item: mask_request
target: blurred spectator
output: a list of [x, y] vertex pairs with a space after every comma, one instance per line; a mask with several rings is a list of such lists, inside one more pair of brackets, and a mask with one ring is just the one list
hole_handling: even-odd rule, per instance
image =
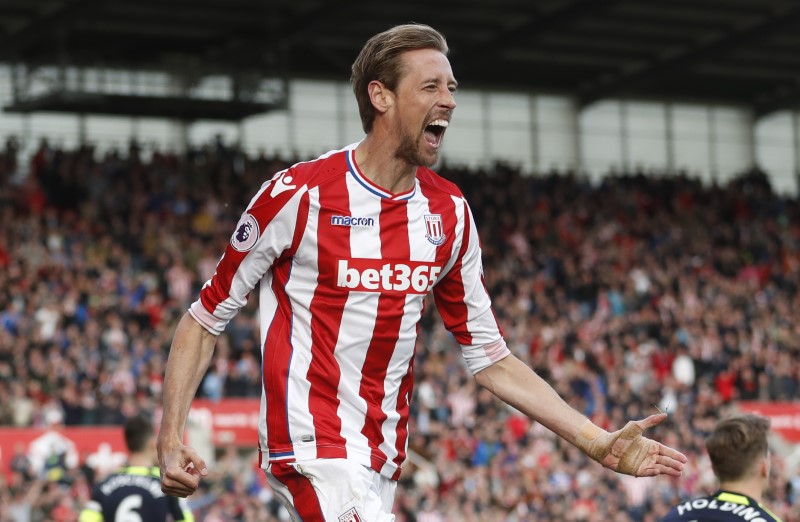
[[27, 454], [32, 470], [37, 477], [46, 479], [52, 482], [69, 482], [67, 475], [68, 471], [77, 468], [79, 464], [79, 457], [75, 445], [71, 440], [60, 433], [63, 423], [63, 415], [56, 409], [49, 409], [45, 414], [46, 431], [29, 444]]
[[[688, 175], [633, 172], [609, 176], [595, 186], [572, 171], [525, 174], [513, 167], [499, 164], [478, 170], [446, 165], [438, 170], [459, 185], [471, 203], [482, 239], [485, 281], [510, 348], [598, 424], [618, 426], [628, 418], [642, 418], [657, 405], [672, 412], [672, 420], [652, 434], [690, 456], [690, 466], [680, 480], [655, 480], [646, 492], [636, 491], [614, 474], [585, 465], [583, 455], [476, 389], [463, 366], [456, 344], [442, 326], [434, 306], [425, 307], [417, 349], [410, 449], [422, 459], [404, 469], [397, 497], [398, 520], [655, 520], [681, 499], [713, 491], [714, 480], [704, 456], [703, 440], [718, 418], [742, 400], [796, 400], [800, 391], [800, 329], [795, 310], [800, 309], [800, 206], [797, 199], [774, 195], [764, 174], [756, 169], [709, 188]], [[0, 397], [0, 424], [41, 427], [58, 415], [64, 425], [123, 424], [127, 417], [154, 412], [160, 396], [164, 363], [175, 322], [217, 266], [212, 253], [222, 251], [239, 216], [233, 214], [266, 179], [298, 158], [248, 157], [220, 142], [181, 155], [156, 150], [148, 160], [135, 147], [127, 158], [113, 151], [101, 157], [89, 147], [64, 151], [44, 141], [32, 158], [20, 158], [13, 142], [0, 155]], [[241, 473], [256, 460], [221, 447], [220, 466], [190, 503], [201, 520], [279, 520], [282, 515], [260, 473]], [[256, 293], [219, 340], [214, 360], [198, 393], [213, 400], [261, 394]], [[27, 475], [22, 458], [0, 488], [0, 520], [50, 520], [70, 514], [84, 484], [103, 479], [74, 464], [61, 463], [64, 481]], [[778, 463], [766, 502], [784, 522], [799, 521], [800, 480], [796, 471]], [[21, 184], [11, 183], [11, 174], [29, 170]]]

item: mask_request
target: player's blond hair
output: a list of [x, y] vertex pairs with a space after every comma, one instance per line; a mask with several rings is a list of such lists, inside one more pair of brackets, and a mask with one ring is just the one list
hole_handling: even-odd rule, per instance
[[351, 82], [358, 106], [363, 129], [367, 134], [371, 131], [376, 115], [369, 96], [368, 85], [375, 80], [379, 81], [391, 90], [395, 90], [403, 73], [401, 56], [404, 52], [421, 49], [435, 49], [447, 55], [449, 51], [445, 38], [442, 34], [429, 26], [422, 24], [406, 24], [397, 26], [369, 38], [351, 67]]

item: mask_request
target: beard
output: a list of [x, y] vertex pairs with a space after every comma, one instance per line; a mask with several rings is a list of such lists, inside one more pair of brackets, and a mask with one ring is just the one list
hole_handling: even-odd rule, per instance
[[438, 160], [439, 150], [435, 148], [431, 153], [423, 149], [426, 144], [422, 131], [415, 137], [403, 129], [400, 130], [400, 142], [395, 153], [395, 157], [413, 165], [425, 167], [429, 168], [434, 166]]

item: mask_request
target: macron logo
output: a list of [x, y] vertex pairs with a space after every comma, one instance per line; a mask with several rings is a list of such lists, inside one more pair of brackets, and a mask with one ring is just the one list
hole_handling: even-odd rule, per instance
[[370, 227], [374, 226], [374, 218], [368, 217], [356, 217], [337, 215], [331, 215], [331, 225], [337, 226], [358, 227]]

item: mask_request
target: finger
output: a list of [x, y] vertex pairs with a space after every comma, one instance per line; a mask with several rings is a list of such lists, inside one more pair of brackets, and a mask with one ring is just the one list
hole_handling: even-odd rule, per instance
[[674, 468], [667, 466], [657, 465], [644, 471], [638, 476], [643, 477], [649, 477], [661, 475], [666, 475], [676, 477], [682, 476], [682, 472]]
[[162, 492], [168, 495], [178, 497], [185, 498], [193, 494], [193, 491], [187, 488], [183, 487], [167, 487], [162, 484], [161, 488]]
[[637, 476], [644, 477], [648, 477], [660, 475], [666, 475], [678, 477], [682, 476], [683, 463], [677, 461], [665, 456], [658, 456], [649, 464], [644, 464], [637, 474]]
[[683, 464], [677, 461], [671, 460], [667, 460], [657, 465], [657, 469], [659, 474], [663, 474], [678, 477], [682, 476]]
[[658, 447], [658, 451], [659, 455], [664, 456], [678, 462], [682, 464], [688, 462], [688, 457], [676, 450], [668, 446], [659, 443]]
[[680, 476], [684, 467], [684, 462], [667, 455], [659, 454], [654, 458], [654, 467], [662, 474], [666, 474], [676, 476]]
[[[188, 455], [183, 455], [183, 457], [174, 462], [167, 465], [165, 471], [162, 475], [162, 488], [168, 488], [172, 494], [182, 493], [182, 497], [195, 491], [199, 485], [200, 480], [202, 473], [198, 469], [194, 467], [194, 463], [190, 460]], [[188, 464], [181, 464], [181, 460], [185, 462], [188, 460]]]
[[174, 496], [187, 497], [196, 491], [196, 488], [190, 486], [165, 477], [161, 483], [161, 488], [163, 492]]
[[203, 476], [207, 476], [208, 472], [207, 466], [205, 462], [199, 455], [193, 447], [185, 446], [181, 448], [174, 461], [171, 459], [167, 460], [167, 467], [178, 467], [184, 471], [189, 472], [193, 470]]
[[658, 456], [657, 463], [661, 466], [680, 472], [684, 469], [684, 463], [678, 460], [665, 456]]
[[659, 414], [654, 414], [644, 419], [637, 422], [640, 427], [645, 430], [653, 427], [658, 425], [662, 423], [669, 417], [667, 413], [657, 413]]
[[179, 461], [181, 469], [194, 475], [199, 475], [204, 476], [208, 475], [208, 470], [205, 461], [191, 448], [186, 448], [182, 454]]
[[192, 494], [198, 488], [201, 478], [183, 470], [172, 470], [162, 477], [161, 485], [163, 492], [184, 497]]
[[171, 473], [162, 478], [162, 486], [173, 490], [191, 492], [195, 491], [199, 485], [200, 478], [182, 470], [179, 474]]
[[190, 471], [197, 472], [202, 476], [208, 476], [208, 471], [207, 466], [205, 462], [197, 453], [192, 450], [187, 456], [188, 457], [188, 461], [184, 467], [185, 471]]

